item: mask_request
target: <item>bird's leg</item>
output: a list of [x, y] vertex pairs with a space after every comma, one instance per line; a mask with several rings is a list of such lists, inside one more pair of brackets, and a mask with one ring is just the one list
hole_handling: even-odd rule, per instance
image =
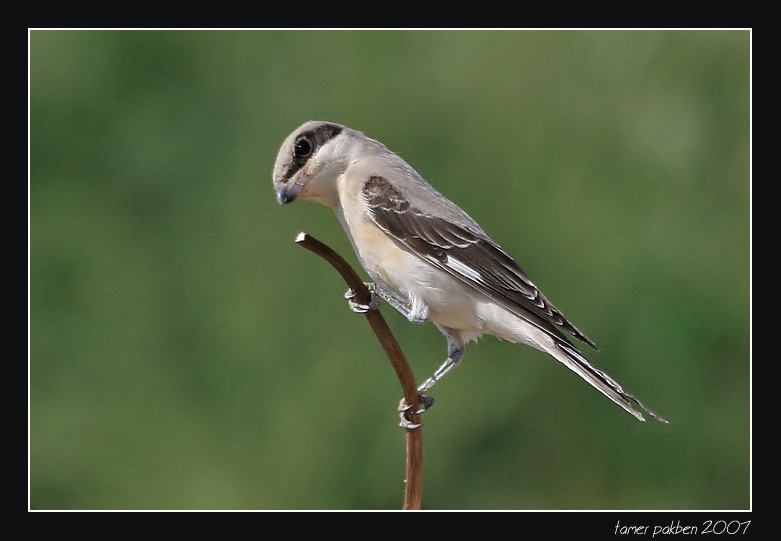
[[[430, 408], [434, 404], [434, 399], [424, 394], [428, 391], [449, 372], [463, 360], [465, 353], [465, 346], [455, 330], [440, 325], [436, 325], [439, 330], [444, 334], [447, 340], [448, 354], [447, 358], [441, 366], [417, 388], [421, 407], [416, 413], [421, 414]], [[399, 405], [400, 425], [402, 428], [413, 429], [419, 426], [409, 422], [406, 417], [406, 413], [411, 407], [403, 398]]]
[[465, 346], [455, 330], [440, 325], [436, 325], [439, 330], [444, 334], [447, 340], [448, 354], [447, 358], [441, 366], [426, 380], [418, 387], [419, 394], [423, 395], [429, 390], [449, 372], [462, 361], [465, 354]]
[[416, 323], [423, 323], [428, 321], [429, 315], [429, 310], [428, 306], [421, 302], [414, 302], [410, 303], [388, 288], [380, 284], [369, 282], [364, 282], [371, 294], [371, 300], [368, 305], [360, 304], [354, 301], [355, 293], [349, 288], [345, 294], [347, 300], [351, 310], [357, 313], [364, 313], [371, 309], [378, 309], [380, 305], [380, 299], [385, 300], [388, 304], [399, 312], [411, 322]]
[[[357, 313], [364, 313], [372, 309], [378, 309], [380, 305], [379, 299], [381, 298], [407, 318], [410, 322], [421, 323], [429, 321], [430, 309], [426, 304], [416, 299], [404, 299], [389, 288], [377, 283], [365, 283], [371, 294], [371, 299], [368, 305], [358, 303], [354, 300], [355, 294], [352, 289], [348, 289], [345, 295], [351, 310]], [[419, 398], [420, 408], [416, 413], [421, 414], [430, 408], [434, 402], [434, 398], [424, 395], [429, 390], [450, 371], [461, 362], [465, 353], [465, 346], [456, 331], [447, 327], [437, 325], [438, 329], [444, 334], [447, 340], [448, 354], [447, 358], [443, 364], [417, 388]], [[417, 428], [422, 425], [413, 423], [407, 419], [406, 414], [412, 406], [407, 404], [403, 397], [398, 408], [401, 427], [410, 430]]]

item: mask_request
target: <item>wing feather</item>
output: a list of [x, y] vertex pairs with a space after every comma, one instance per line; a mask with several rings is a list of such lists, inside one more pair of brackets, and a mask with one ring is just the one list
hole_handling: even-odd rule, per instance
[[[485, 294], [518, 316], [534, 324], [553, 336], [569, 344], [561, 329], [596, 349], [594, 342], [568, 320], [537, 288], [528, 276], [515, 261], [477, 227], [473, 229], [438, 216], [424, 213], [416, 209], [401, 192], [381, 176], [373, 176], [365, 183], [363, 191], [373, 219], [378, 226], [398, 242], [428, 261]], [[467, 216], [465, 221], [472, 222]]]

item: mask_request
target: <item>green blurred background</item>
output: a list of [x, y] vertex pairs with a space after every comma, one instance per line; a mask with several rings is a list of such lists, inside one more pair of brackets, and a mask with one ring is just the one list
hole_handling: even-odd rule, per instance
[[[29, 35], [30, 103], [29, 266], [29, 504], [32, 509], [399, 509], [403, 496], [404, 434], [395, 424], [400, 385], [364, 319], [347, 310], [342, 279], [325, 262], [293, 243], [303, 229], [358, 264], [331, 210], [308, 201], [281, 208], [275, 200], [270, 177], [278, 146], [291, 131], [310, 118], [344, 123], [384, 142], [472, 215], [524, 268], [554, 303], [601, 346], [590, 359], [670, 421], [668, 426], [633, 419], [559, 364], [538, 351], [488, 338], [470, 346], [465, 362], [433, 390], [437, 403], [425, 416], [424, 509], [748, 509], [751, 505], [750, 306], [750, 39], [749, 31], [31, 31]], [[385, 313], [420, 381], [445, 359], [445, 341], [433, 325], [412, 325], [386, 306]]]

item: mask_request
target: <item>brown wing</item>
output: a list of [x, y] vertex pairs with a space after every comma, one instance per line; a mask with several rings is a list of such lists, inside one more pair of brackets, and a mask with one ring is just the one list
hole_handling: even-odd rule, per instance
[[427, 215], [417, 210], [406, 198], [403, 193], [392, 186], [389, 181], [379, 176], [373, 176], [364, 184], [363, 192], [374, 220], [381, 229], [418, 255], [493, 299], [516, 315], [534, 324], [557, 338], [569, 343], [561, 332], [561, 328], [596, 349], [595, 343], [570, 322], [564, 316], [537, 288], [516, 262], [478, 228], [474, 230], [438, 216]]

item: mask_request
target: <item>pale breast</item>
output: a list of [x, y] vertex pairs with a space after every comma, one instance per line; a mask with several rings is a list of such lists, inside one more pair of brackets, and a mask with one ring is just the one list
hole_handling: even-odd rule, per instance
[[338, 183], [340, 205], [334, 210], [352, 243], [361, 264], [373, 280], [381, 283], [396, 292], [399, 297], [408, 301], [410, 305], [414, 303], [424, 303], [429, 309], [429, 317], [432, 322], [454, 329], [482, 332], [483, 323], [477, 314], [476, 304], [487, 300], [483, 294], [416, 255], [379, 228], [370, 215], [369, 208], [361, 192], [362, 183], [355, 180], [364, 176], [356, 174], [352, 179], [343, 176]]

